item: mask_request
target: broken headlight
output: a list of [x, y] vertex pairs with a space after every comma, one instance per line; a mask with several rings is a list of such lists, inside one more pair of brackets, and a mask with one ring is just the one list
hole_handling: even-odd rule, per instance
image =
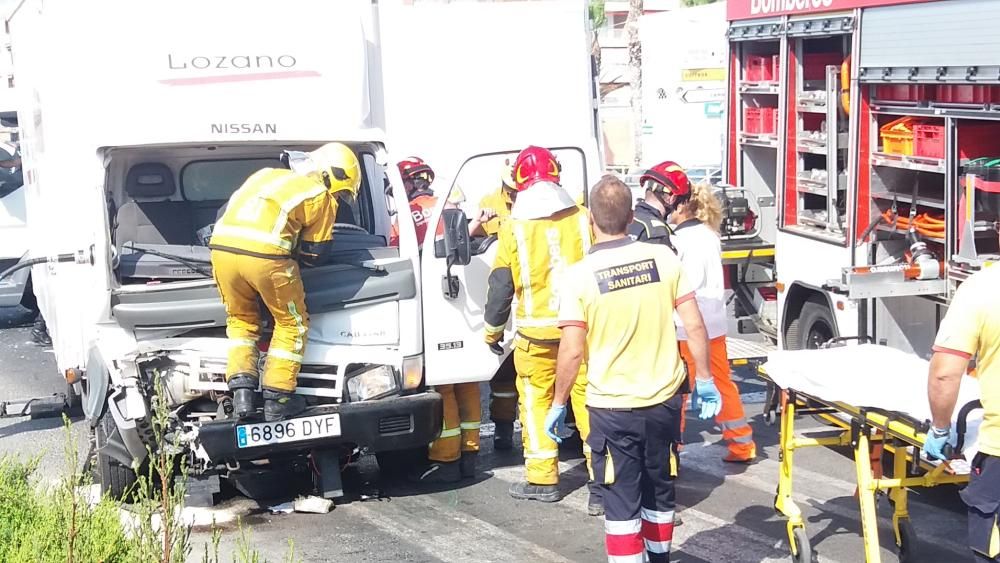
[[346, 384], [349, 397], [351, 402], [371, 400], [398, 393], [399, 387], [394, 370], [389, 366], [382, 365], [374, 367], [353, 375], [349, 375]]

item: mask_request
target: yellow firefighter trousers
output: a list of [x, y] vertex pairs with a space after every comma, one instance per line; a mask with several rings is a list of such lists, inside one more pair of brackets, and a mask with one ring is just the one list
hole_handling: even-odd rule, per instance
[[435, 390], [442, 396], [443, 422], [441, 434], [430, 446], [428, 457], [431, 461], [444, 462], [452, 462], [458, 460], [463, 452], [479, 452], [479, 443], [481, 408], [479, 383], [462, 383], [458, 384], [435, 386]]
[[308, 317], [304, 301], [304, 290], [298, 265], [293, 259], [268, 259], [215, 250], [211, 254], [214, 276], [227, 313], [227, 334], [230, 344], [226, 374], [227, 380], [239, 372], [258, 376], [258, 342], [261, 331], [261, 321], [258, 303], [258, 295], [274, 318], [274, 328], [262, 379], [262, 386], [275, 391], [290, 392], [295, 390], [308, 328]]
[[[558, 446], [546, 433], [545, 420], [554, 398], [558, 345], [531, 342], [518, 336], [515, 341], [515, 365], [517, 372], [517, 390], [520, 396], [520, 416], [527, 482], [538, 485], [553, 485], [559, 482], [558, 459]], [[590, 448], [585, 444], [590, 429], [588, 412], [585, 405], [587, 381], [586, 374], [586, 365], [581, 365], [580, 372], [571, 392], [570, 398], [576, 425], [584, 442], [583, 450], [590, 470]]]

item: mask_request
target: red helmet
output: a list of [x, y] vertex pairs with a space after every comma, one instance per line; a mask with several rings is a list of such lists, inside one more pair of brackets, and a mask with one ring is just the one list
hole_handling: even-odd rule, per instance
[[513, 165], [513, 178], [517, 191], [525, 190], [538, 181], [547, 181], [559, 184], [561, 167], [553, 154], [547, 149], [535, 146], [529, 146], [519, 153]]
[[691, 192], [691, 183], [682, 167], [672, 161], [665, 161], [644, 172], [640, 178], [640, 183], [644, 189], [650, 190], [680, 197], [688, 196]]
[[426, 164], [424, 160], [418, 157], [411, 156], [406, 158], [398, 163], [398, 168], [401, 175], [404, 180], [412, 180], [424, 176], [428, 183], [433, 182], [434, 178], [434, 171]]

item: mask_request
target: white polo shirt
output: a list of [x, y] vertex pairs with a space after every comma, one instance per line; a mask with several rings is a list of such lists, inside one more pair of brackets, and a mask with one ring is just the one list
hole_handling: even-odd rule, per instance
[[[670, 240], [677, 249], [684, 274], [690, 285], [695, 291], [696, 299], [710, 340], [727, 334], [728, 323], [726, 314], [725, 291], [721, 252], [721, 241], [719, 235], [710, 228], [694, 218], [677, 225]], [[687, 340], [687, 335], [679, 318], [675, 313], [674, 317], [678, 340]]]

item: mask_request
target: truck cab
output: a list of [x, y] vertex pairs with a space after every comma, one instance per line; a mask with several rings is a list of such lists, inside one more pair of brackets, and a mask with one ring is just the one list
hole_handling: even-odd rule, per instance
[[[532, 6], [538, 40], [513, 46], [473, 43], [477, 34], [501, 21], [525, 22], [523, 5], [436, 8], [306, 0], [285, 3], [279, 11], [263, 0], [200, 3], [187, 0], [153, 7], [115, 0], [84, 8], [69, 0], [27, 1], [10, 18], [14, 63], [20, 87], [28, 224], [42, 257], [73, 251], [81, 263], [34, 266], [40, 305], [52, 332], [59, 371], [81, 392], [84, 410], [96, 434], [101, 485], [112, 495], [124, 495], [153, 445], [155, 410], [166, 409], [193, 478], [208, 480], [212, 492], [223, 475], [247, 493], [262, 468], [311, 463], [319, 466], [317, 487], [325, 496], [341, 496], [338, 462], [360, 453], [386, 454], [424, 447], [441, 432], [441, 403], [433, 385], [490, 379], [503, 360], [482, 343], [482, 312], [494, 247], [488, 239], [469, 241], [467, 222], [481, 196], [495, 187], [499, 165], [529, 143], [545, 143], [565, 155], [566, 176], [581, 200], [600, 166], [595, 134], [594, 87], [584, 9], [568, 2]], [[363, 181], [356, 202], [338, 209], [333, 248], [321, 265], [302, 269], [310, 327], [296, 393], [306, 396], [310, 409], [286, 424], [232, 419], [225, 410], [226, 314], [212, 275], [207, 241], [224, 204], [249, 175], [264, 167], [283, 167], [278, 156], [285, 150], [310, 151], [332, 140], [348, 144], [362, 163]], [[478, 45], [464, 57], [501, 63], [546, 45], [554, 33], [570, 39], [550, 47], [564, 68], [531, 70], [524, 76], [552, 94], [543, 104], [530, 88], [514, 95], [497, 91], [485, 81], [457, 75], [448, 56], [455, 41]], [[395, 163], [414, 152], [426, 155], [437, 171], [438, 204], [428, 222], [443, 225], [440, 235], [419, 243], [410, 216], [394, 212], [409, 207]], [[431, 90], [413, 92], [407, 61], [423, 49], [428, 74], [452, 85], [453, 99]], [[505, 128], [504, 112], [534, 111], [523, 130]], [[469, 195], [464, 209], [443, 209], [453, 188]], [[65, 83], [100, 84], [101, 88], [68, 93]], [[79, 47], [56, 54], [47, 36]], [[399, 244], [389, 244], [393, 222], [398, 224]], [[152, 26], [120, 26], [114, 22], [154, 22]], [[483, 115], [477, 127], [470, 127], [469, 116]]]

